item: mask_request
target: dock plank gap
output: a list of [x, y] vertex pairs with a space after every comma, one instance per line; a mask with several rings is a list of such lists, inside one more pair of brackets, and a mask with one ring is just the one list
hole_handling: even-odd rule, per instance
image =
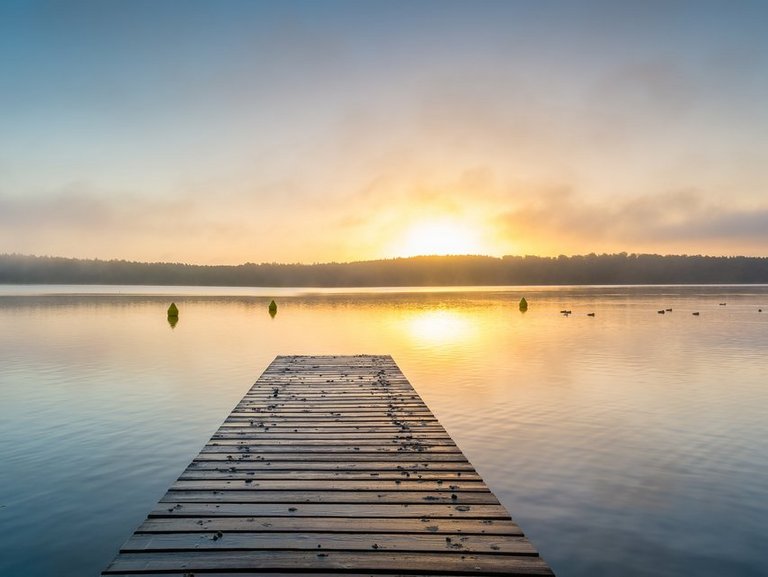
[[371, 575], [440, 576], [554, 575], [551, 570], [389, 356], [277, 356], [124, 546], [102, 575], [209, 576]]

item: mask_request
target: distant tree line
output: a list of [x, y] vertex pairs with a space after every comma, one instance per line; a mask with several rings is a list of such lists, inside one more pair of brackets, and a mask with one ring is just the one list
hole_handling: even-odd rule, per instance
[[743, 284], [768, 283], [768, 257], [726, 257], [619, 253], [611, 254], [549, 257], [527, 256], [505, 256], [501, 258], [481, 256], [431, 256], [345, 263], [304, 264], [250, 263], [233, 266], [212, 266], [177, 263], [145, 263], [120, 260], [90, 260], [10, 254], [0, 255], [0, 284], [91, 284], [294, 287], [438, 286], [485, 285], [642, 284]]

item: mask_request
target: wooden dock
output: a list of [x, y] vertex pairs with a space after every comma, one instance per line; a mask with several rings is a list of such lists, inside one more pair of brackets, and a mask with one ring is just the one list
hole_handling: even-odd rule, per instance
[[120, 551], [102, 575], [204, 576], [245, 575], [275, 576], [452, 575], [549, 575], [553, 574], [389, 356], [281, 356], [276, 358]]

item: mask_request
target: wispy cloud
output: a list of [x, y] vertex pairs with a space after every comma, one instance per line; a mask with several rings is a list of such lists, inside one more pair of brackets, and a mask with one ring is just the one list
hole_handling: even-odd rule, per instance
[[564, 188], [538, 194], [534, 200], [500, 215], [497, 224], [508, 238], [532, 246], [546, 246], [550, 252], [563, 253], [624, 250], [653, 250], [672, 253], [708, 251], [715, 254], [732, 253], [735, 246], [741, 246], [746, 253], [761, 254], [768, 241], [768, 206], [749, 208], [732, 207], [716, 202], [709, 202], [694, 190], [666, 192], [628, 199], [619, 197], [610, 202], [590, 203], [568, 189]]

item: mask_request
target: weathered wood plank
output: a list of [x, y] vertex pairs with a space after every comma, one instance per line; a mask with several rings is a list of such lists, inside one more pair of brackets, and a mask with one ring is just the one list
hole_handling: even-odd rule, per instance
[[236, 406], [231, 414], [233, 416], [250, 417], [271, 412], [282, 412], [305, 413], [309, 411], [329, 414], [334, 412], [369, 413], [385, 413], [389, 411], [396, 413], [406, 412], [424, 414], [433, 414], [415, 405], [407, 405], [398, 403], [367, 401], [369, 402], [353, 401], [345, 404], [337, 403], [325, 403], [314, 401], [305, 400], [292, 403], [280, 403], [268, 404], [263, 401], [259, 401], [251, 403], [242, 403]]
[[228, 503], [162, 502], [148, 515], [152, 517], [199, 517], [220, 516], [241, 517], [280, 516], [299, 517], [303, 516], [316, 517], [381, 518], [450, 518], [473, 519], [508, 519], [509, 515], [504, 508], [498, 505], [451, 505], [439, 503], [433, 504], [324, 504], [302, 503]]
[[248, 419], [232, 419], [223, 423], [221, 432], [225, 432], [229, 429], [236, 430], [260, 431], [270, 427], [275, 431], [286, 431], [295, 430], [295, 432], [348, 432], [359, 431], [382, 432], [400, 432], [404, 433], [413, 432], [427, 433], [432, 432], [442, 432], [446, 430], [435, 420], [427, 420], [423, 421], [408, 419], [350, 420], [346, 422], [338, 417], [323, 419], [303, 419], [263, 418], [256, 416]]
[[351, 453], [360, 454], [372, 454], [412, 452], [419, 453], [427, 451], [431, 454], [461, 454], [460, 450], [454, 445], [445, 445], [416, 443], [378, 444], [374, 445], [362, 443], [344, 443], [338, 444], [324, 443], [320, 445], [288, 443], [279, 444], [267, 443], [260, 444], [226, 443], [214, 442], [203, 447], [201, 454], [213, 454], [217, 453], [236, 454], [248, 453], [265, 455], [271, 453], [286, 455], [303, 454], [317, 454], [321, 453], [326, 455]]
[[[384, 575], [396, 575], [400, 577], [421, 577], [427, 574], [422, 572], [415, 573], [411, 572], [407, 573], [400, 571], [396, 573], [351, 573], [347, 571], [342, 572], [337, 571], [332, 573], [312, 571], [310, 574], [306, 571], [281, 570], [277, 572], [259, 570], [258, 572], [239, 570], [235, 572], [228, 571], [224, 573], [217, 571], [211, 572], [207, 571], [203, 574], [197, 574], [201, 577], [312, 577], [346, 577], [380, 577]], [[138, 573], [110, 572], [109, 575], [113, 577], [135, 577], [139, 575], [143, 577], [187, 577], [197, 577], [189, 572], [178, 572], [174, 571], [159, 573], [142, 571]], [[429, 577], [455, 577], [468, 574], [456, 573], [449, 575], [437, 573], [429, 573]]]
[[384, 492], [398, 491], [453, 492], [461, 491], [488, 492], [487, 486], [480, 480], [471, 481], [461, 480], [454, 480], [448, 483], [441, 480], [418, 480], [400, 479], [388, 481], [368, 477], [362, 480], [353, 480], [334, 478], [323, 480], [299, 480], [295, 479], [273, 480], [189, 480], [182, 479], [175, 482], [169, 490], [178, 491], [199, 490], [212, 491], [235, 490], [282, 491], [339, 491], [343, 492], [354, 491], [363, 492], [367, 491]]
[[446, 437], [428, 436], [422, 435], [418, 437], [409, 436], [383, 435], [371, 438], [363, 435], [342, 437], [336, 436], [309, 435], [297, 432], [293, 433], [281, 433], [272, 432], [271, 436], [265, 436], [269, 431], [261, 433], [257, 432], [250, 432], [252, 439], [244, 439], [241, 435], [233, 434], [215, 434], [206, 446], [239, 445], [256, 446], [260, 445], [273, 446], [279, 445], [290, 446], [353, 446], [362, 445], [391, 447], [395, 445], [409, 446], [416, 445], [434, 447], [449, 447], [458, 448], [452, 439]]
[[[317, 396], [312, 399], [313, 403], [321, 407], [333, 406], [344, 407], [354, 407], [367, 408], [393, 405], [406, 408], [422, 409], [429, 408], [414, 394], [404, 394], [390, 393], [371, 398], [371, 393], [361, 392], [362, 399], [356, 399], [344, 394], [321, 397]], [[274, 391], [258, 395], [251, 393], [246, 394], [235, 407], [243, 406], [263, 408], [272, 405], [302, 408], [306, 408], [306, 403], [309, 399], [302, 396], [288, 388], [278, 394], [278, 398], [274, 398]]]
[[255, 441], [269, 439], [281, 439], [285, 441], [294, 441], [302, 439], [309, 440], [315, 443], [323, 441], [329, 441], [335, 444], [346, 444], [351, 440], [365, 441], [371, 444], [392, 444], [392, 442], [434, 442], [444, 445], [448, 444], [456, 446], [451, 438], [437, 430], [425, 430], [421, 429], [414, 431], [404, 430], [400, 428], [391, 428], [387, 431], [380, 431], [371, 432], [356, 430], [356, 432], [347, 431], [337, 432], [339, 429], [327, 429], [323, 431], [313, 431], [303, 427], [292, 427], [288, 426], [272, 427], [262, 421], [254, 421], [253, 425], [245, 427], [227, 427], [219, 430], [211, 437], [211, 442], [221, 439], [229, 439], [240, 440], [250, 438]]
[[365, 405], [393, 404], [423, 409], [429, 409], [412, 389], [403, 388], [397, 389], [390, 389], [372, 388], [367, 384], [361, 382], [355, 386], [342, 388], [337, 384], [331, 383], [327, 389], [333, 389], [330, 393], [325, 388], [318, 385], [307, 385], [300, 389], [296, 383], [287, 383], [266, 388], [256, 392], [252, 391], [248, 393], [238, 402], [242, 405], [254, 405], [258, 402], [264, 406], [283, 403], [290, 404], [299, 404], [311, 400], [316, 402], [321, 406], [337, 405], [342, 406], [358, 404]]
[[366, 533], [370, 534], [387, 533], [413, 534], [426, 533], [442, 535], [448, 534], [499, 535], [524, 536], [520, 527], [510, 519], [495, 520], [491, 519], [474, 519], [382, 518], [368, 518], [364, 523], [352, 522], [347, 518], [324, 517], [320, 518], [302, 517], [197, 517], [188, 518], [149, 518], [137, 529], [136, 533], [223, 532], [266, 532], [270, 533], [303, 532]]
[[426, 462], [428, 467], [430, 463], [439, 462], [467, 462], [461, 453], [431, 453], [412, 451], [407, 451], [388, 453], [346, 453], [342, 456], [338, 454], [324, 453], [262, 453], [254, 451], [247, 453], [236, 452], [224, 453], [202, 452], [194, 461], [234, 462], [247, 460], [251, 461], [262, 460], [271, 462], [290, 461], [319, 462], [338, 462], [341, 458], [345, 461], [386, 462], [398, 463], [403, 462]]
[[219, 570], [241, 571], [246, 570], [274, 571], [284, 569], [324, 570], [346, 572], [350, 570], [377, 572], [385, 571], [434, 573], [442, 571], [470, 575], [552, 575], [551, 569], [537, 556], [462, 554], [447, 555], [443, 552], [425, 553], [392, 552], [372, 550], [367, 552], [319, 551], [194, 551], [159, 553], [132, 553], [119, 555], [105, 573], [119, 572], [184, 570], [188, 572]]
[[313, 439], [293, 439], [289, 438], [263, 439], [257, 434], [252, 438], [243, 438], [237, 435], [212, 438], [202, 449], [200, 453], [283, 453], [287, 454], [300, 453], [317, 453], [321, 452], [334, 453], [342, 452], [377, 453], [404, 452], [461, 453], [460, 449], [451, 441], [442, 439], [339, 439], [327, 436]]
[[405, 534], [329, 533], [325, 532], [309, 533], [296, 532], [283, 534], [243, 532], [231, 533], [220, 531], [210, 531], [205, 533], [135, 534], [121, 547], [121, 552], [162, 551], [193, 551], [216, 550], [239, 551], [277, 551], [281, 550], [366, 551], [370, 550], [433, 553], [442, 551], [446, 553], [474, 553], [528, 555], [535, 555], [536, 551], [527, 539], [521, 537], [477, 536], [454, 534], [450, 535], [425, 533], [419, 534]]
[[317, 407], [293, 410], [275, 407], [259, 411], [237, 411], [230, 414], [229, 420], [251, 420], [255, 418], [264, 419], [304, 419], [309, 418], [326, 420], [330, 417], [338, 417], [354, 419], [367, 419], [386, 420], [415, 418], [417, 420], [436, 420], [432, 412], [415, 410], [402, 410], [394, 408], [368, 409], [357, 408], [348, 410], [336, 408]]
[[433, 483], [441, 481], [445, 484], [467, 481], [483, 482], [477, 472], [469, 471], [417, 471], [413, 473], [399, 470], [391, 471], [341, 471], [313, 470], [307, 471], [262, 469], [258, 470], [244, 469], [234, 470], [217, 468], [212, 470], [187, 468], [179, 477], [179, 481], [192, 480], [200, 481], [213, 480], [222, 482], [228, 480], [243, 480], [276, 482], [331, 481], [341, 483], [351, 481], [359, 481], [367, 483], [382, 481], [403, 481], [420, 480], [426, 482]]
[[304, 424], [310, 426], [320, 423], [329, 424], [342, 422], [344, 427], [357, 424], [372, 426], [376, 424], [394, 424], [399, 426], [406, 425], [413, 427], [421, 427], [431, 424], [436, 426], [438, 422], [434, 417], [388, 417], [383, 415], [361, 416], [349, 416], [345, 417], [334, 415], [318, 415], [306, 414], [308, 415], [286, 416], [277, 415], [242, 418], [229, 418], [224, 422], [231, 426], [236, 423], [251, 424], [258, 422], [266, 424], [271, 423], [282, 423], [291, 424], [295, 427]]
[[239, 404], [243, 405], [254, 406], [258, 404], [265, 407], [269, 405], [282, 403], [293, 404], [299, 404], [312, 401], [320, 406], [343, 406], [360, 404], [365, 405], [386, 405], [393, 404], [400, 406], [424, 407], [417, 395], [392, 391], [387, 392], [366, 390], [362, 389], [356, 392], [340, 391], [335, 392], [331, 395], [319, 391], [293, 392], [289, 389], [282, 390], [278, 389], [276, 397], [274, 388], [271, 393], [266, 391], [262, 394], [249, 394], [243, 397]]
[[371, 472], [402, 474], [407, 478], [409, 474], [416, 475], [432, 471], [437, 472], [470, 473], [474, 470], [469, 462], [441, 462], [437, 463], [394, 461], [388, 463], [364, 461], [351, 462], [347, 461], [284, 461], [245, 460], [241, 461], [192, 461], [185, 471], [195, 471], [206, 470], [228, 472], [259, 471], [300, 472], [338, 472], [342, 473]]
[[[318, 572], [307, 573], [306, 571], [292, 571], [280, 570], [279, 572], [265, 571], [251, 572], [253, 571], [237, 571], [236, 573], [229, 571], [223, 573], [218, 571], [205, 573], [203, 577], [309, 577], [339, 577], [340, 573], [336, 572], [332, 573]], [[115, 577], [135, 577], [140, 574], [143, 577], [191, 577], [195, 577], [195, 575], [186, 571], [181, 572], [173, 571], [164, 571], [161, 573], [140, 571], [140, 573], [134, 572], [129, 573], [121, 572], [116, 572], [102, 573]], [[381, 574], [375, 575], [371, 573], [364, 574], [344, 572], [344, 577], [381, 577]], [[410, 577], [415, 574], [409, 574], [397, 573], [402, 577]], [[430, 577], [449, 577], [434, 574], [430, 574]]]
[[458, 462], [415, 462], [407, 459], [408, 455], [403, 455], [404, 459], [391, 461], [387, 463], [381, 462], [359, 461], [353, 462], [345, 460], [325, 461], [302, 461], [292, 460], [268, 462], [263, 460], [202, 461], [196, 460], [189, 464], [187, 470], [226, 470], [231, 472], [248, 470], [313, 471], [384, 471], [401, 472], [414, 474], [430, 471], [438, 471], [473, 472], [474, 468], [468, 461]]
[[357, 503], [372, 504], [384, 503], [393, 504], [414, 504], [433, 503], [456, 504], [498, 504], [496, 497], [488, 491], [477, 492], [447, 491], [426, 492], [422, 491], [349, 491], [337, 490], [315, 491], [289, 490], [260, 490], [256, 489], [236, 490], [238, 489], [212, 491], [200, 490], [182, 490], [172, 489], [167, 492], [160, 502], [243, 503], [288, 503], [353, 504]]

